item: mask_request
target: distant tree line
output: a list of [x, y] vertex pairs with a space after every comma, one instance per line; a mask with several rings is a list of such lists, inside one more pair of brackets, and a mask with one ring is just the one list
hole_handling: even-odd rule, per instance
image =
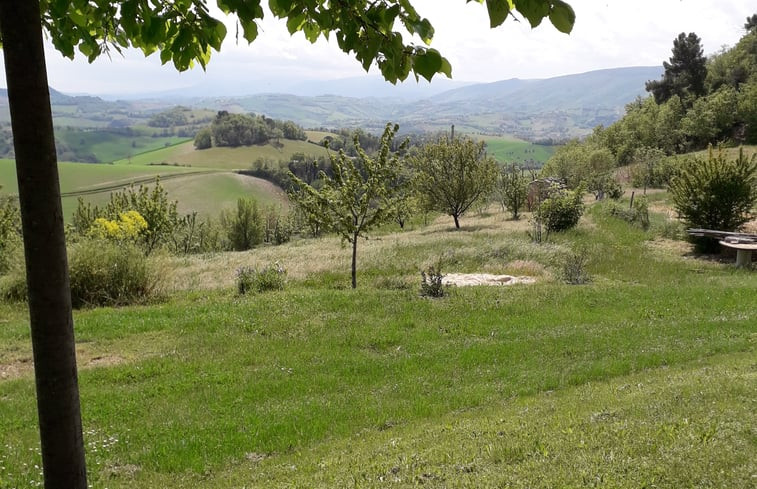
[[163, 127], [161, 128], [180, 126], [186, 125], [190, 123], [187, 116], [187, 112], [191, 113], [191, 110], [185, 107], [177, 106], [152, 116], [148, 122], [148, 125], [152, 127]]
[[249, 114], [233, 114], [223, 110], [217, 113], [210, 126], [202, 129], [195, 136], [195, 148], [200, 149], [206, 149], [213, 146], [222, 147], [233, 147], [266, 144], [273, 140], [274, 144], [278, 143], [280, 139], [301, 140], [307, 139], [304, 129], [300, 126], [291, 121], [284, 121], [268, 118], [262, 115]]

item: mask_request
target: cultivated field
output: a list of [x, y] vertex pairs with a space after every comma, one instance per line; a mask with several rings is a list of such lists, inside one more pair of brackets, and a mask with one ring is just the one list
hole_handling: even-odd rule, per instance
[[535, 144], [510, 136], [488, 136], [476, 135], [474, 139], [486, 141], [487, 153], [502, 163], [516, 163], [520, 165], [530, 165], [541, 167], [554, 152], [555, 147]]
[[[666, 487], [753, 487], [757, 466], [755, 462], [755, 336], [757, 332], [757, 274], [732, 267], [732, 259], [714, 260], [695, 256], [687, 243], [666, 238], [675, 224], [667, 221], [665, 195], [659, 195], [650, 232], [608, 216], [600, 205], [593, 206], [576, 229], [536, 245], [527, 237], [528, 221], [509, 222], [501, 212], [466, 216], [458, 232], [446, 216], [401, 233], [386, 229], [359, 245], [357, 290], [349, 290], [349, 252], [335, 238], [311, 239], [244, 252], [182, 258], [156, 257], [164, 279], [164, 300], [145, 306], [83, 310], [75, 313], [84, 427], [91, 484], [95, 487], [122, 488], [359, 487]], [[0, 306], [0, 487], [32, 487], [41, 481], [30, 346], [24, 305]], [[452, 289], [441, 299], [419, 296], [419, 270], [441, 260], [443, 272], [487, 272], [534, 276], [536, 284]], [[234, 290], [235, 270], [241, 266], [262, 266], [278, 260], [289, 272], [286, 290], [240, 297]], [[567, 269], [582, 265], [593, 279], [587, 285], [567, 285], [561, 278]], [[585, 265], [577, 264], [577, 255], [589, 258]]]
[[[59, 167], [64, 217], [66, 221], [70, 220], [77, 206], [79, 197], [100, 207], [109, 201], [111, 193], [133, 184], [137, 185], [154, 183], [156, 176], [160, 176], [161, 184], [168, 193], [169, 199], [178, 201], [179, 213], [197, 211], [200, 215], [216, 217], [222, 209], [232, 207], [239, 198], [254, 198], [263, 206], [273, 205], [287, 208], [288, 200], [282, 190], [262, 179], [240, 175], [232, 172], [197, 168], [168, 166], [87, 164], [83, 163], [60, 163]], [[10, 160], [0, 160], [0, 184], [2, 193], [18, 193], [14, 162]]]

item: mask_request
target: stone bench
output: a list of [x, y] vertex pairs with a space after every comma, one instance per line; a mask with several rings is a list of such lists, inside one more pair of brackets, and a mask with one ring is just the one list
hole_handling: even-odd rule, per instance
[[757, 250], [757, 243], [746, 243], [738, 241], [724, 240], [718, 241], [722, 246], [736, 250], [737, 254], [736, 259], [736, 267], [741, 268], [751, 267], [752, 259], [752, 252]]

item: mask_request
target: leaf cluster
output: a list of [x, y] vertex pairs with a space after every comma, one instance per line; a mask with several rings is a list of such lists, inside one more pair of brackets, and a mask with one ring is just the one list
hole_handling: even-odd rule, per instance
[[[41, 22], [57, 50], [70, 59], [78, 49], [91, 62], [112, 48], [119, 52], [124, 48], [133, 47], [141, 49], [146, 56], [158, 51], [163, 65], [171, 61], [180, 72], [198, 63], [204, 68], [210, 60], [212, 50], [219, 51], [228, 31], [223, 22], [210, 14], [208, 0], [126, 0], [118, 2], [99, 0], [41, 0]], [[451, 77], [451, 64], [435, 49], [427, 47], [433, 39], [434, 29], [429, 20], [419, 15], [410, 0], [364, 0], [348, 1], [306, 0], [269, 0], [268, 5], [274, 16], [285, 20], [290, 33], [302, 32], [310, 42], [333, 35], [343, 52], [353, 54], [366, 71], [375, 63], [386, 80], [394, 83], [407, 78], [409, 74], [429, 80], [438, 72]], [[525, 17], [534, 28], [546, 17], [561, 32], [569, 33], [575, 21], [575, 14], [568, 4], [560, 0], [485, 0], [492, 28], [498, 26], [516, 11]], [[258, 37], [258, 22], [265, 15], [260, 0], [216, 0], [217, 7], [225, 14], [236, 16], [238, 41], [240, 26], [243, 38], [250, 43]], [[395, 25], [399, 25], [412, 36], [418, 36], [424, 45], [406, 42]]]

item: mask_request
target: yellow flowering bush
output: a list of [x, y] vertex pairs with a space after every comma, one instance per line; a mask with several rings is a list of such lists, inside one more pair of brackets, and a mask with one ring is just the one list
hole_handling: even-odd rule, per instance
[[138, 211], [131, 210], [119, 214], [118, 220], [109, 220], [102, 217], [95, 219], [88, 232], [89, 236], [95, 238], [121, 242], [125, 241], [134, 242], [148, 229], [148, 225], [146, 221]]

